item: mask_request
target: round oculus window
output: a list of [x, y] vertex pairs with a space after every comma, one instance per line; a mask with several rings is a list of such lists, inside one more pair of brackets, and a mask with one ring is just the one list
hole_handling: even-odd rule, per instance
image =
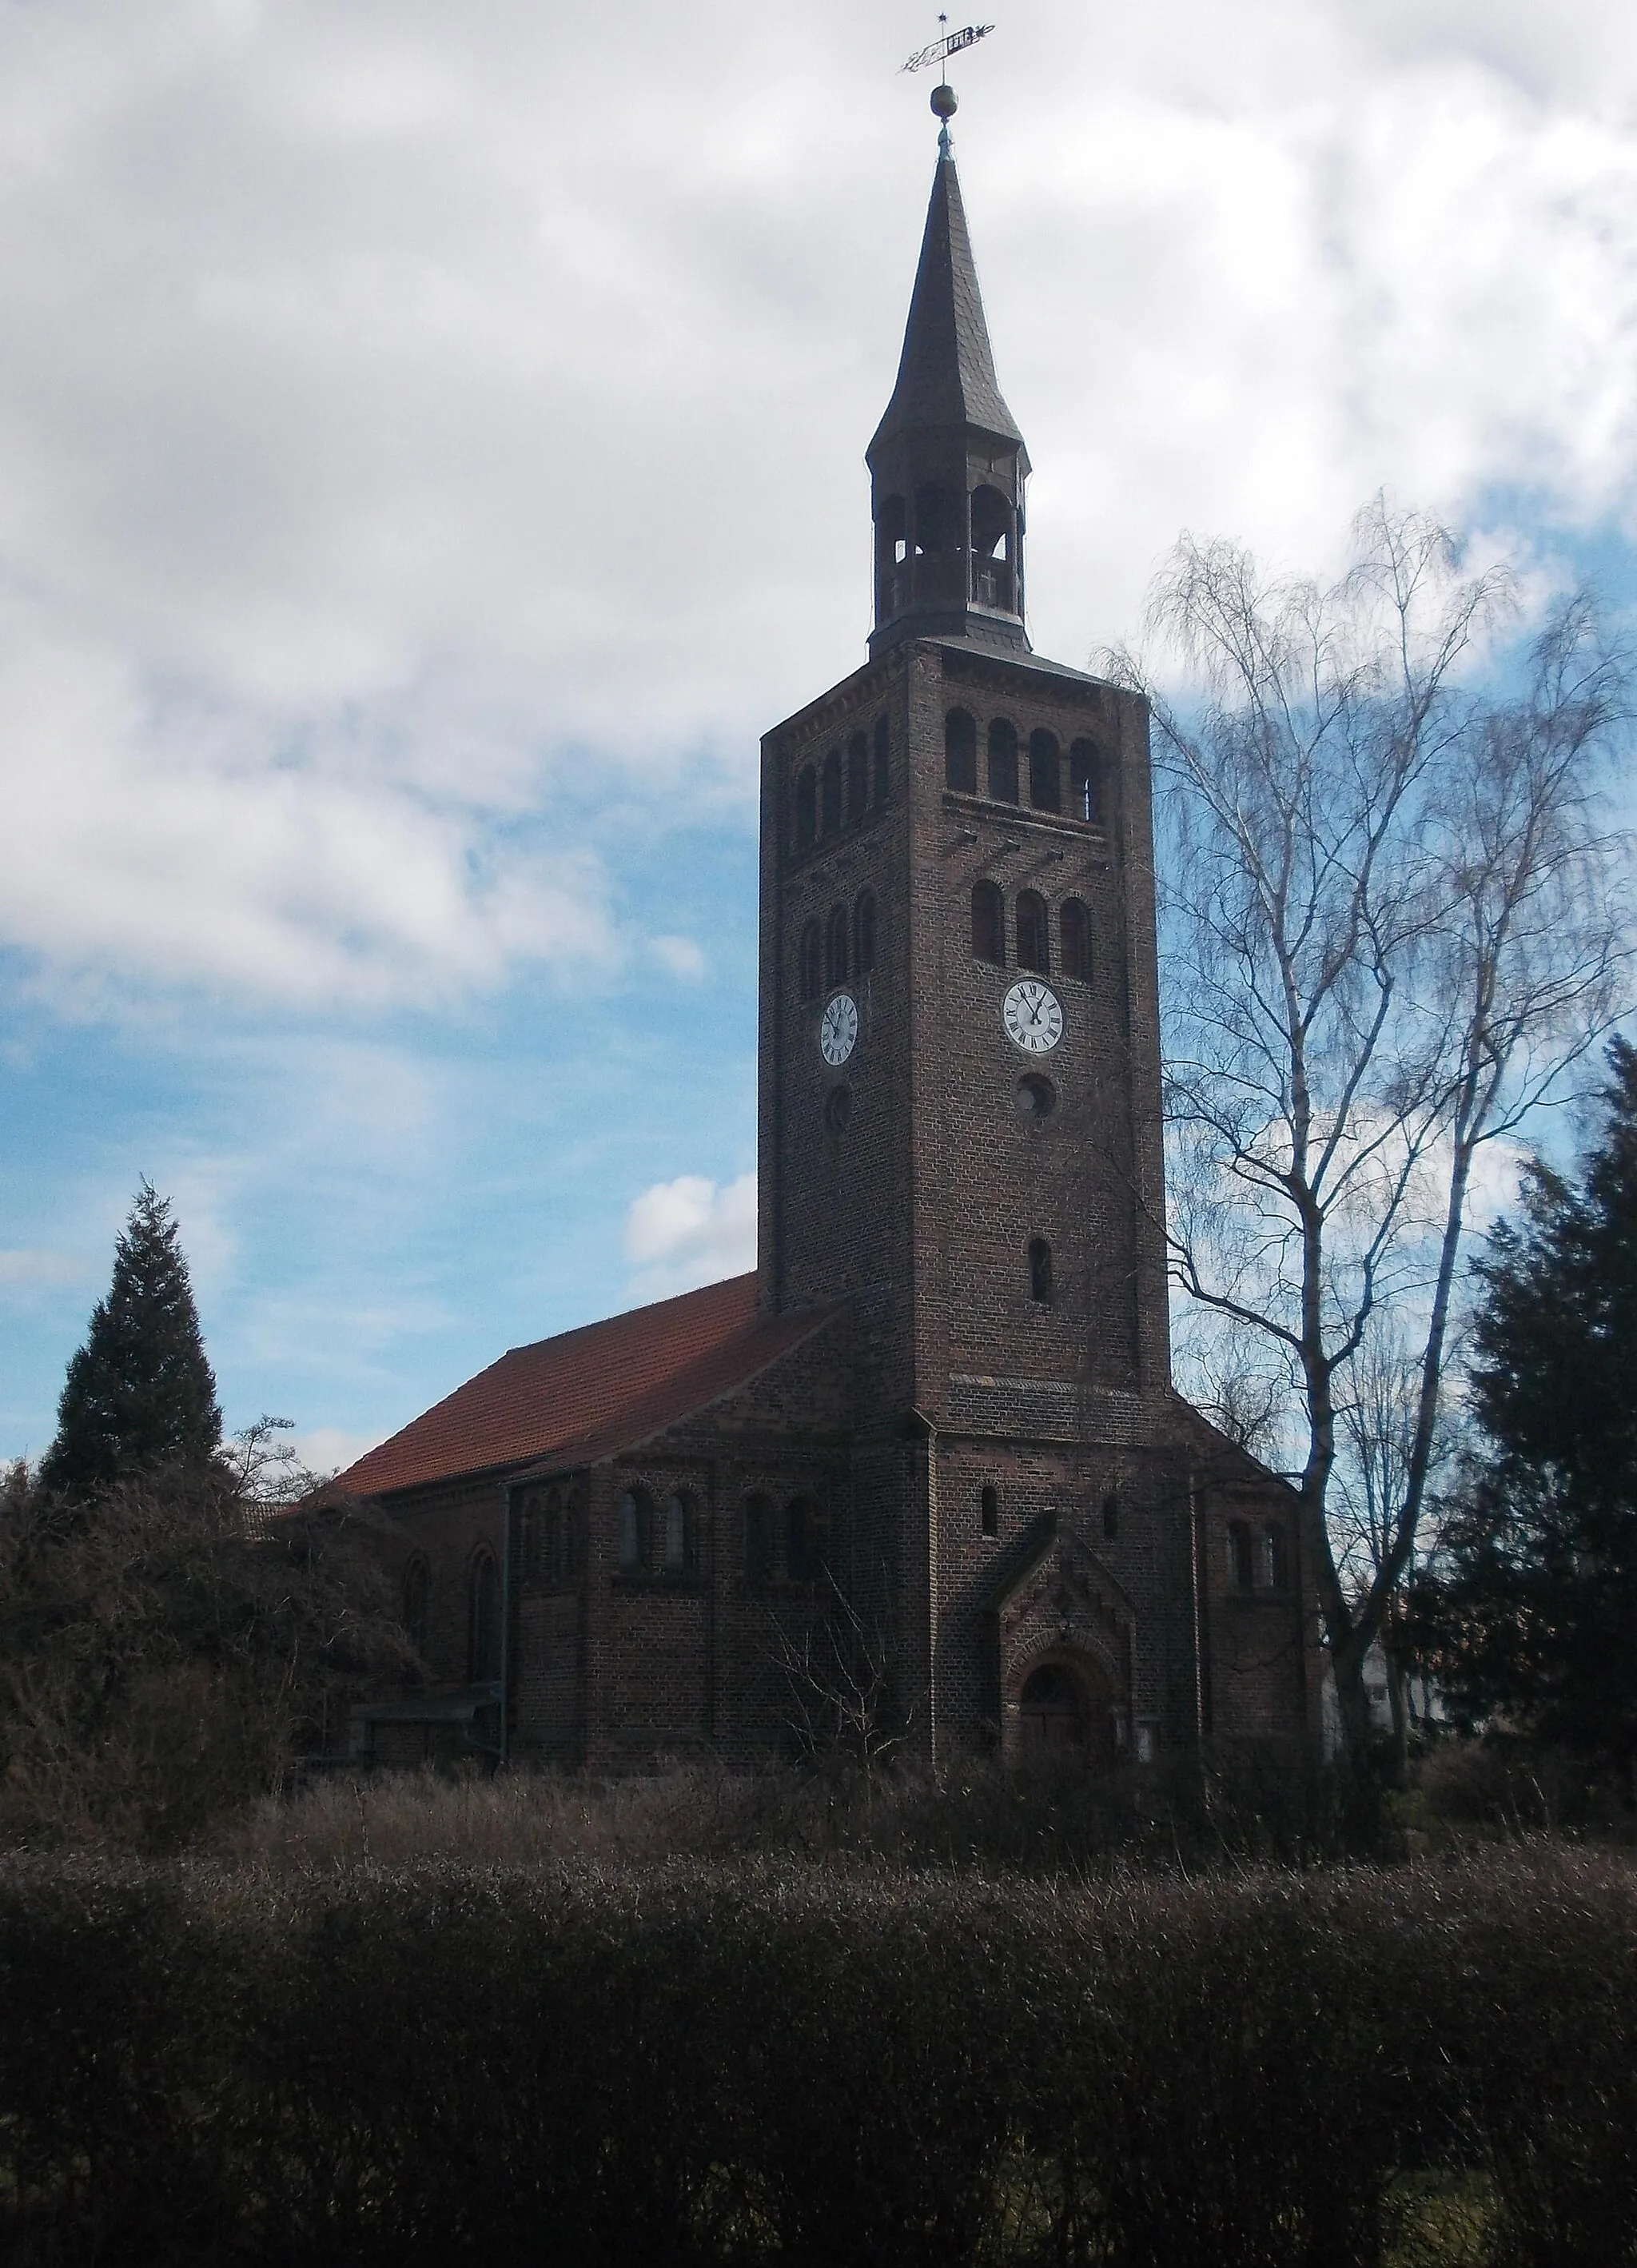
[[1037, 1121], [1044, 1120], [1055, 1109], [1058, 1099], [1056, 1089], [1051, 1080], [1039, 1074], [1030, 1073], [1018, 1079], [1014, 1095], [1014, 1104], [1018, 1115], [1027, 1120]]

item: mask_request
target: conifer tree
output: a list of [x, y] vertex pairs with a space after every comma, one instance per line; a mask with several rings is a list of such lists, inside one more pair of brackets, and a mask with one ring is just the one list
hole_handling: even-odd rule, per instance
[[1479, 1271], [1486, 1295], [1475, 1325], [1474, 1412], [1487, 1438], [1484, 1454], [1472, 1460], [1438, 1568], [1421, 1581], [1415, 1602], [1424, 1656], [1450, 1699], [1472, 1716], [1500, 1710], [1515, 1724], [1585, 1750], [1637, 1761], [1637, 1051], [1619, 1040], [1611, 1047], [1605, 1129], [1578, 1186], [1537, 1163], [1525, 1187], [1523, 1226], [1500, 1227]]
[[144, 1178], [116, 1250], [111, 1290], [93, 1311], [85, 1342], [70, 1361], [59, 1405], [57, 1435], [42, 1464], [41, 1477], [48, 1487], [65, 1491], [89, 1491], [126, 1476], [166, 1466], [203, 1466], [217, 1453], [222, 1434], [215, 1379], [205, 1352], [187, 1264], [169, 1200], [161, 1198]]

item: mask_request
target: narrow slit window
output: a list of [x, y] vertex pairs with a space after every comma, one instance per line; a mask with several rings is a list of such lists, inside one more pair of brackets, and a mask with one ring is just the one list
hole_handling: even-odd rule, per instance
[[1072, 744], [1069, 754], [1069, 771], [1073, 815], [1085, 821], [1095, 822], [1101, 819], [1101, 788], [1099, 755], [1095, 743], [1088, 739], [1079, 739]]
[[1288, 1564], [1287, 1534], [1284, 1525], [1277, 1522], [1267, 1525], [1263, 1536], [1263, 1556], [1265, 1580], [1268, 1589], [1281, 1592], [1288, 1588]]
[[802, 931], [799, 952], [799, 980], [801, 998], [810, 1004], [819, 999], [823, 988], [823, 954], [821, 925], [815, 917], [806, 922]]
[[980, 1504], [981, 1533], [985, 1537], [993, 1538], [997, 1536], [999, 1528], [998, 1493], [994, 1484], [986, 1484], [981, 1488]]
[[946, 787], [956, 792], [973, 794], [977, 792], [976, 722], [967, 711], [957, 707], [947, 713], [945, 725]]
[[424, 1657], [427, 1643], [430, 1584], [429, 1571], [426, 1560], [418, 1556], [411, 1560], [404, 1579], [402, 1616], [405, 1633], [411, 1649], [417, 1657]]
[[620, 1572], [634, 1575], [644, 1572], [648, 1565], [650, 1528], [650, 1506], [644, 1491], [633, 1489], [622, 1492], [617, 1506], [617, 1550]]
[[468, 1635], [468, 1677], [471, 1683], [489, 1683], [500, 1676], [500, 1587], [497, 1566], [492, 1556], [485, 1550], [474, 1560], [469, 1580]]
[[1004, 902], [999, 884], [983, 879], [974, 886], [972, 899], [972, 948], [975, 959], [1002, 967], [1006, 961]]
[[1037, 730], [1031, 734], [1029, 745], [1030, 800], [1034, 808], [1057, 813], [1061, 808], [1061, 759], [1059, 744], [1054, 735], [1046, 730]]
[[1050, 960], [1047, 909], [1044, 899], [1035, 891], [1021, 891], [1017, 901], [1017, 959], [1018, 967], [1043, 974], [1050, 973]]
[[826, 985], [832, 990], [845, 984], [848, 976], [848, 920], [846, 908], [839, 905], [832, 910], [828, 923], [826, 946]]
[[1060, 913], [1060, 936], [1062, 974], [1067, 977], [1089, 982], [1091, 973], [1089, 910], [1082, 901], [1071, 897], [1064, 902]]
[[1102, 1521], [1104, 1537], [1110, 1542], [1118, 1541], [1119, 1532], [1119, 1502], [1117, 1493], [1111, 1491], [1105, 1498], [1102, 1509]]
[[1228, 1524], [1227, 1535], [1229, 1580], [1235, 1589], [1248, 1591], [1253, 1589], [1255, 1572], [1252, 1534], [1248, 1521], [1234, 1521]]
[[796, 847], [799, 851], [810, 848], [815, 840], [817, 829], [817, 775], [813, 766], [809, 764], [803, 767], [797, 777], [796, 790]]
[[674, 1491], [667, 1498], [664, 1509], [663, 1549], [662, 1565], [664, 1573], [672, 1577], [684, 1576], [691, 1570], [693, 1557], [693, 1523], [688, 1498], [679, 1491]]
[[859, 894], [855, 909], [855, 971], [861, 979], [872, 971], [876, 961], [877, 928], [877, 902], [874, 892], [866, 888]]
[[787, 1506], [785, 1526], [785, 1572], [789, 1580], [795, 1582], [813, 1582], [820, 1580], [826, 1570], [828, 1552], [826, 1525], [821, 1507], [811, 1498], [796, 1498]]
[[759, 1589], [766, 1586], [772, 1571], [774, 1533], [774, 1506], [764, 1495], [753, 1495], [746, 1498], [742, 1508], [742, 1571], [746, 1586]]
[[1053, 1278], [1052, 1249], [1048, 1240], [1038, 1237], [1031, 1240], [1028, 1248], [1028, 1265], [1030, 1298], [1036, 1302], [1049, 1304], [1053, 1298]]
[[989, 799], [1016, 805], [1019, 800], [1018, 740], [1015, 727], [1005, 718], [996, 718], [989, 724], [987, 738], [987, 773]]

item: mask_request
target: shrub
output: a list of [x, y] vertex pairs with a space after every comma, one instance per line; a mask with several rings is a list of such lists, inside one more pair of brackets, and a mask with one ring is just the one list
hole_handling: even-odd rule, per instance
[[1376, 2261], [1390, 2196], [1398, 2258], [1415, 2198], [1492, 2198], [1496, 2264], [1612, 2264], [1637, 2257], [1631, 2145], [1637, 1975], [1637, 1877], [1619, 1859], [1523, 1852], [1438, 1867], [1073, 1884], [805, 1864], [345, 1867], [327, 1873], [14, 1860], [0, 1865], [0, 2236], [15, 2261], [487, 2262], [882, 2264], [1057, 2263], [1263, 2268]]

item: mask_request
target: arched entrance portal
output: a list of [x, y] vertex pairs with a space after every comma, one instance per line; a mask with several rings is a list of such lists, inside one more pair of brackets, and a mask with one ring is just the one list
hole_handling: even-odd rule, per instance
[[1108, 1769], [1116, 1759], [1114, 1697], [1105, 1675], [1090, 1660], [1057, 1659], [1039, 1664], [1025, 1678], [1018, 1697], [1018, 1747], [1024, 1756], [1080, 1758], [1094, 1769]]

